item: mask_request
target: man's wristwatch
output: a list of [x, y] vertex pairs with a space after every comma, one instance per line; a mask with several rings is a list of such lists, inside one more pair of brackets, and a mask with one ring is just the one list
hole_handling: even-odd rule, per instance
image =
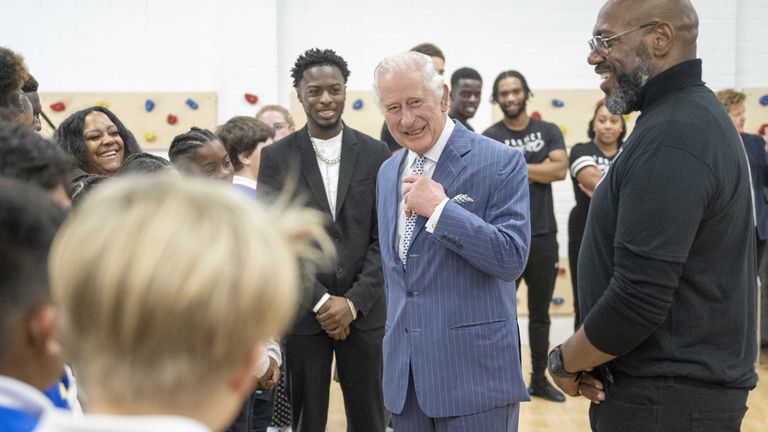
[[561, 349], [561, 345], [558, 345], [549, 352], [548, 359], [548, 369], [551, 375], [562, 378], [570, 378], [575, 379], [581, 374], [578, 372], [573, 373], [571, 372], [567, 372], [564, 367]]

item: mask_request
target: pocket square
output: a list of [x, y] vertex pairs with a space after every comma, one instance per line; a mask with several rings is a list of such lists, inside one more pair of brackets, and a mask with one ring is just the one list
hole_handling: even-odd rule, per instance
[[452, 198], [452, 201], [460, 205], [463, 205], [467, 203], [471, 203], [474, 202], [473, 198], [465, 194], [459, 194]]

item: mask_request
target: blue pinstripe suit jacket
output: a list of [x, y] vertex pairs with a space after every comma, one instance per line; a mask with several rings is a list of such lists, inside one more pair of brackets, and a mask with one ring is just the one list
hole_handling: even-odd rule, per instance
[[464, 193], [474, 200], [470, 204], [447, 203], [432, 235], [425, 230], [426, 218], [418, 218], [409, 250], [407, 271], [400, 260], [396, 239], [401, 168], [407, 152], [402, 150], [384, 163], [379, 170], [377, 185], [377, 206], [387, 309], [384, 343], [384, 366], [383, 385], [386, 408], [395, 413], [401, 413], [406, 398], [409, 368], [412, 372], [418, 401], [423, 411], [431, 417], [462, 416], [529, 399], [522, 376], [516, 308], [515, 281], [526, 266], [530, 241], [529, 199], [526, 162], [520, 153], [491, 139], [475, 133], [457, 123], [435, 167], [433, 179], [443, 185], [448, 198]]

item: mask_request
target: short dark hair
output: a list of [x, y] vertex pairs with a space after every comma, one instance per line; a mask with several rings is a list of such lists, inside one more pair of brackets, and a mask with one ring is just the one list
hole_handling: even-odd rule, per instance
[[533, 95], [524, 76], [519, 72], [515, 70], [508, 70], [499, 74], [494, 81], [492, 91], [492, 102], [498, 102], [498, 90], [500, 81], [507, 78], [516, 78], [520, 81], [526, 96], [525, 97], [526, 101]]
[[335, 67], [340, 71], [344, 81], [346, 83], [350, 73], [347, 62], [333, 50], [329, 49], [325, 49], [321, 50], [317, 48], [313, 48], [306, 51], [298, 57], [291, 71], [291, 75], [293, 79], [293, 87], [298, 88], [303, 77], [303, 73], [307, 70], [311, 68], [325, 65]]
[[36, 186], [14, 179], [0, 177], [0, 262], [2, 266], [0, 273], [0, 357], [5, 356], [10, 345], [9, 334], [19, 321], [31, 311], [50, 301], [51, 297], [47, 271], [48, 253], [56, 233], [66, 216], [66, 212], [52, 201], [43, 190]]
[[56, 130], [54, 134], [54, 141], [58, 143], [63, 150], [77, 158], [81, 169], [85, 167], [87, 163], [87, 147], [83, 136], [85, 119], [88, 115], [94, 112], [99, 112], [105, 114], [116, 127], [124, 145], [124, 158], [132, 154], [142, 152], [133, 134], [124, 125], [115, 114], [106, 108], [98, 106], [94, 106], [76, 112], [65, 119]]
[[0, 107], [10, 107], [15, 108], [18, 112], [20, 103], [19, 96], [21, 93], [21, 87], [27, 79], [28, 71], [24, 62], [22, 56], [11, 50], [0, 46]]
[[413, 47], [408, 51], [418, 52], [426, 55], [430, 57], [437, 57], [445, 61], [445, 57], [441, 49], [435, 45], [431, 43], [422, 43]]
[[238, 156], [245, 153], [249, 156], [257, 148], [258, 144], [262, 143], [275, 136], [275, 130], [265, 123], [252, 117], [242, 116], [236, 116], [217, 128], [216, 134], [222, 142], [229, 156], [229, 158], [235, 170], [241, 170], [243, 165]]
[[197, 127], [193, 127], [187, 132], [176, 136], [173, 140], [169, 148], [169, 158], [172, 164], [177, 164], [179, 160], [183, 159], [189, 156], [200, 147], [208, 143], [218, 139], [214, 133], [206, 129], [202, 129]]
[[461, 79], [466, 79], [477, 80], [482, 83], [482, 79], [480, 75], [477, 70], [467, 67], [462, 67], [453, 73], [450, 80], [451, 84], [451, 88], [456, 87]]
[[148, 153], [143, 152], [139, 153], [136, 153], [126, 157], [118, 173], [122, 175], [129, 174], [135, 174], [142, 173], [146, 174], [164, 170], [171, 167], [171, 163], [167, 159]]
[[[592, 141], [596, 136], [593, 127], [595, 118], [600, 108], [604, 106], [605, 102], [604, 100], [600, 100], [596, 105], [593, 115], [590, 120], [588, 124], [588, 136]], [[618, 137], [617, 144], [620, 147], [626, 134], [626, 123], [623, 115], [619, 115], [621, 121], [622, 129]]]
[[60, 185], [68, 188], [68, 180], [77, 166], [76, 160], [56, 145], [25, 127], [12, 123], [0, 123], [0, 175], [15, 178], [26, 182], [35, 184], [46, 190], [51, 190]]
[[21, 89], [24, 93], [37, 92], [39, 87], [39, 84], [32, 74], [28, 74], [27, 80], [24, 83]]

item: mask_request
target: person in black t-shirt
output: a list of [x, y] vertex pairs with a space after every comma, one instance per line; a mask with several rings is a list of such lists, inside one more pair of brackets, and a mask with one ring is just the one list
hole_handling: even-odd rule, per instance
[[567, 155], [561, 130], [554, 124], [528, 116], [526, 104], [532, 94], [524, 76], [516, 71], [504, 71], [494, 80], [492, 101], [499, 105], [504, 115], [503, 119], [485, 130], [482, 134], [518, 150], [524, 155], [528, 170], [531, 218], [531, 245], [527, 265], [522, 276], [528, 287], [529, 337], [532, 362], [532, 376], [528, 390], [531, 395], [558, 402], [565, 402], [565, 396], [549, 383], [545, 375], [549, 345], [549, 331], [550, 327], [549, 306], [553, 294], [559, 259], [556, 236], [557, 228], [554, 215], [551, 183], [565, 178], [567, 170]]
[[481, 99], [482, 85], [482, 79], [479, 73], [474, 69], [467, 67], [462, 67], [454, 72], [451, 77], [450, 99], [451, 103], [449, 113], [449, 117], [457, 120], [463, 124], [469, 131], [475, 131], [467, 121], [475, 115]]
[[642, 111], [633, 130], [593, 193], [578, 265], [579, 301], [585, 324], [563, 344], [550, 351], [548, 367], [556, 384], [571, 396], [583, 395], [594, 402], [590, 407], [590, 422], [594, 431], [664, 430], [739, 431], [749, 391], [757, 384], [754, 362], [757, 356], [756, 319], [756, 271], [754, 211], [747, 158], [737, 132], [720, 102], [702, 80], [702, 61], [696, 57], [698, 17], [689, 0], [610, 0], [601, 10], [594, 28], [588, 61], [602, 78], [601, 88], [606, 94], [606, 106], [614, 115]]
[[574, 145], [570, 151], [569, 164], [576, 204], [570, 214], [568, 224], [568, 246], [575, 315], [574, 327], [577, 331], [582, 321], [579, 309], [577, 282], [577, 269], [578, 255], [585, 227], [592, 192], [602, 176], [607, 170], [618, 150], [626, 132], [625, 122], [622, 116], [611, 114], [604, 105], [604, 101], [600, 101], [588, 126], [588, 135], [591, 141]]

